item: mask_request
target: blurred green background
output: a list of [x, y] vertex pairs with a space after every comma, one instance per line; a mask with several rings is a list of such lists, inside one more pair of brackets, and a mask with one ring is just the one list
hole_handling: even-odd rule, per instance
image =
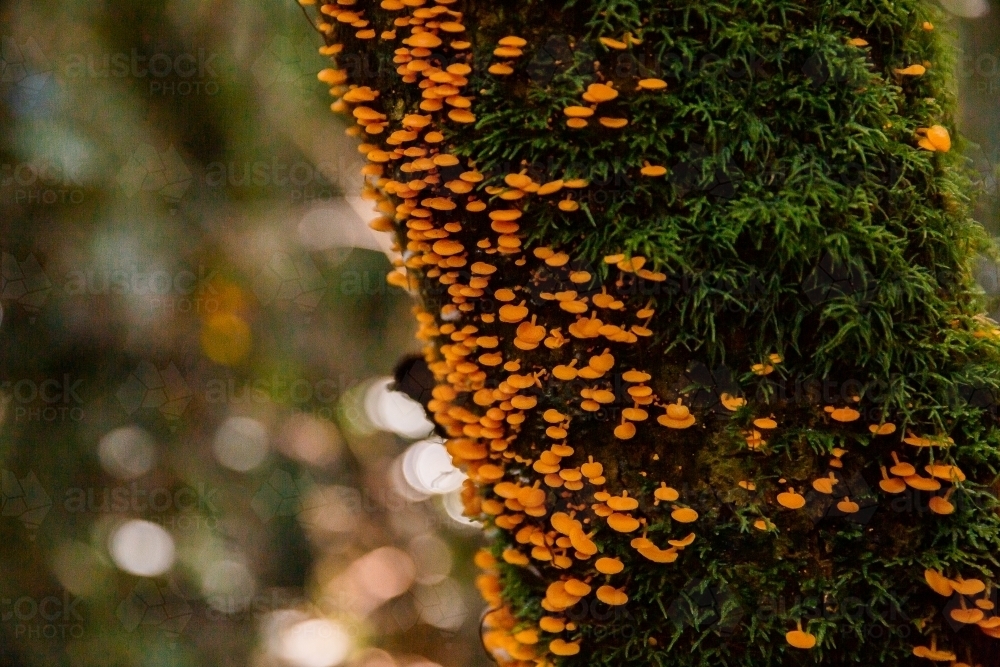
[[[483, 538], [460, 514], [455, 475], [417, 405], [390, 390], [388, 377], [400, 356], [417, 351], [409, 296], [386, 286], [388, 241], [367, 229], [371, 204], [359, 198], [361, 159], [315, 74], [325, 63], [315, 50], [322, 43], [294, 2], [205, 1], [97, 2], [67, 0], [0, 3], [0, 562], [0, 665], [256, 665], [384, 667], [462, 667], [486, 664], [477, 633], [483, 605], [472, 587], [471, 556]], [[1000, 23], [986, 0], [950, 0], [951, 28], [962, 51], [955, 76], [962, 103], [960, 122], [982, 190], [976, 216], [997, 234], [996, 166], [1000, 144]], [[983, 260], [981, 282], [989, 294], [1000, 293], [996, 264]]]

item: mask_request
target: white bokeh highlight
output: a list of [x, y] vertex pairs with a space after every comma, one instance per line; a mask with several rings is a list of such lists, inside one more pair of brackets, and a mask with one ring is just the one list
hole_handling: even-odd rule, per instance
[[215, 609], [227, 613], [238, 613], [247, 607], [253, 599], [256, 589], [256, 580], [243, 561], [230, 558], [215, 561], [208, 566], [202, 576], [201, 586], [209, 605]]
[[300, 612], [289, 610], [271, 614], [268, 645], [269, 652], [282, 664], [292, 667], [334, 667], [344, 662], [350, 653], [352, 646], [352, 640], [346, 629], [339, 623], [333, 620], [322, 618], [311, 618]]
[[139, 576], [152, 577], [158, 576], [166, 572], [173, 566], [176, 555], [175, 543], [170, 534], [159, 525], [143, 520], [130, 520], [117, 527], [112, 533], [109, 539], [109, 552], [114, 563], [122, 570]]
[[126, 426], [111, 431], [101, 438], [98, 447], [98, 456], [102, 466], [108, 473], [121, 479], [133, 479], [145, 474], [156, 464], [156, 446], [151, 436], [144, 430], [136, 426]]
[[256, 419], [243, 416], [236, 416], [226, 419], [217, 431], [212, 447], [213, 454], [222, 466], [240, 472], [247, 472], [259, 466], [265, 459], [269, 451], [267, 429]]
[[373, 426], [380, 430], [392, 432], [405, 438], [414, 439], [428, 436], [435, 426], [428, 420], [424, 407], [402, 392], [389, 390], [394, 381], [390, 376], [375, 380], [365, 393], [364, 404], [365, 414]]
[[941, 5], [950, 13], [963, 18], [980, 18], [986, 15], [990, 12], [990, 7], [987, 0], [941, 0]]
[[453, 465], [451, 456], [440, 439], [434, 438], [413, 443], [404, 453], [402, 461], [402, 472], [407, 483], [417, 492], [426, 495], [444, 495], [459, 489], [467, 477], [464, 473]]

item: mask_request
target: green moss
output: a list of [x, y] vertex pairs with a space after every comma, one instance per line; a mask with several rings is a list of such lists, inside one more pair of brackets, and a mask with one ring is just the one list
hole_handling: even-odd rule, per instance
[[[982, 306], [970, 265], [990, 244], [968, 212], [969, 182], [959, 148], [943, 154], [917, 148], [918, 129], [943, 124], [955, 136], [950, 78], [951, 52], [938, 30], [921, 29], [942, 17], [924, 2], [657, 1], [483, 2], [459, 2], [475, 51], [475, 124], [449, 127], [446, 144], [487, 176], [477, 193], [524, 169], [538, 182], [581, 177], [591, 185], [575, 193], [581, 210], [563, 213], [549, 197], [522, 200], [524, 245], [557, 247], [596, 275], [595, 286], [613, 286], [629, 311], [654, 303], [653, 337], [614, 352], [621, 368], [646, 368], [659, 399], [694, 405], [699, 427], [681, 431], [645, 427], [633, 441], [614, 440], [615, 413], [600, 419], [579, 410], [565, 388], [548, 379], [537, 393], [540, 404], [573, 415], [574, 466], [591, 454], [604, 463], [610, 493], [630, 490], [658, 545], [691, 530], [670, 519], [670, 503], [652, 504], [652, 492], [663, 479], [681, 491], [681, 503], [698, 510], [697, 539], [672, 565], [648, 562], [600, 520], [590, 525], [602, 554], [621, 556], [628, 569], [613, 582], [629, 591], [629, 604], [614, 609], [589, 597], [575, 609], [582, 652], [560, 664], [775, 667], [779, 665], [930, 664], [912, 656], [913, 647], [935, 640], [988, 666], [1000, 647], [974, 627], [954, 628], [946, 619], [946, 602], [922, 580], [925, 567], [993, 582], [1000, 576], [1000, 521], [995, 489], [1000, 460], [995, 397], [1000, 395], [1000, 351], [991, 325], [977, 318]], [[959, 465], [969, 478], [950, 497], [958, 509], [946, 518], [927, 511], [928, 494], [886, 495], [878, 484], [894, 450], [923, 465], [932, 459]], [[547, 564], [529, 568], [501, 565], [505, 601], [523, 622], [537, 622], [547, 585], [562, 574]], [[629, 118], [624, 130], [566, 128], [563, 112], [594, 82], [613, 82], [621, 97], [600, 105], [597, 115]], [[774, 497], [792, 485], [804, 493], [817, 477], [826, 477], [834, 448], [846, 450], [833, 497], [812, 492], [806, 509], [792, 513], [776, 506]], [[574, 342], [564, 348], [517, 352], [505, 341], [501, 350], [517, 354], [525, 368], [547, 368], [599, 352], [603, 344]], [[367, 82], [383, 91], [383, 110], [393, 122], [415, 109], [417, 94], [382, 73]], [[497, 40], [506, 35], [522, 35], [529, 43], [509, 78], [485, 73]], [[610, 272], [601, 257], [618, 252], [645, 257], [668, 280], [652, 282]], [[506, 263], [499, 283], [537, 295], [547, 269]], [[770, 414], [780, 423], [760, 453], [747, 449], [746, 434], [754, 419]], [[512, 448], [527, 460], [537, 455], [545, 425], [529, 418]], [[954, 447], [918, 450], [899, 441], [907, 433], [954, 438]], [[489, 223], [480, 216], [456, 211], [469, 249]], [[790, 648], [784, 636], [799, 623], [819, 640], [812, 651]], [[427, 311], [438, 312], [449, 299], [431, 279], [421, 286]], [[863, 415], [853, 424], [831, 420], [823, 406], [855, 406]], [[394, 46], [347, 40], [348, 46], [388, 61]], [[575, 318], [538, 302], [546, 327], [567, 326]], [[666, 79], [667, 91], [634, 94], [640, 76]], [[747, 405], [732, 413], [717, 405], [722, 391], [747, 397]], [[769, 376], [749, 370], [774, 352], [784, 359]], [[641, 37], [625, 51], [607, 49], [597, 38]], [[519, 546], [509, 531], [496, 530], [495, 555]], [[884, 420], [899, 426], [894, 436], [873, 437], [866, 427]], [[925, 61], [931, 64], [923, 76], [900, 76], [894, 70]], [[670, 168], [664, 179], [639, 175], [646, 162]], [[848, 517], [834, 506], [846, 495], [862, 507]], [[532, 482], [529, 465], [509, 465], [508, 476]], [[483, 324], [479, 335], [509, 335], [503, 327]], [[753, 528], [762, 517], [777, 524], [772, 531]], [[745, 478], [758, 484], [753, 494], [736, 486]], [[618, 382], [619, 408], [628, 406]]]

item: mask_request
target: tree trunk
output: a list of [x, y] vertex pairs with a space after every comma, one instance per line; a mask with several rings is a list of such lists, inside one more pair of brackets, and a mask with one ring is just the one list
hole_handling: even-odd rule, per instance
[[659, 0], [499, 1], [341, 0], [316, 14], [334, 65], [320, 73], [364, 142], [371, 191], [385, 214], [373, 227], [396, 234], [403, 257], [389, 282], [420, 293], [419, 336], [437, 383], [429, 405], [455, 459], [467, 472], [466, 511], [486, 524], [494, 546], [479, 556], [481, 591], [494, 609], [486, 618], [485, 645], [503, 665], [930, 665], [934, 661], [998, 666], [1000, 618], [994, 615], [1000, 532], [992, 483], [1000, 464], [995, 397], [1000, 380], [997, 327], [981, 316], [969, 265], [988, 240], [969, 216], [963, 162], [951, 148], [950, 56], [930, 7], [921, 2], [663, 2]]

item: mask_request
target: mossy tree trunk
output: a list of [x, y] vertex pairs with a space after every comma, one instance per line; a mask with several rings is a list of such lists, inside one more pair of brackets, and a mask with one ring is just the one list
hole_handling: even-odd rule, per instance
[[997, 328], [980, 313], [969, 265], [987, 241], [968, 213], [962, 161], [951, 148], [953, 102], [948, 87], [950, 60], [933, 11], [923, 2], [572, 0], [566, 3], [456, 0], [342, 0], [320, 6], [316, 16], [334, 64], [320, 73], [361, 136], [371, 188], [385, 214], [373, 227], [396, 234], [404, 257], [389, 281], [420, 294], [419, 333], [438, 384], [429, 405], [455, 459], [468, 471], [467, 507], [493, 537], [492, 554], [482, 554], [480, 588], [495, 610], [487, 616], [486, 645], [502, 665], [914, 665], [956, 661], [987, 667], [1000, 664], [1000, 619], [995, 614], [1000, 528], [992, 485], [1000, 463], [994, 396], [1000, 382]]

